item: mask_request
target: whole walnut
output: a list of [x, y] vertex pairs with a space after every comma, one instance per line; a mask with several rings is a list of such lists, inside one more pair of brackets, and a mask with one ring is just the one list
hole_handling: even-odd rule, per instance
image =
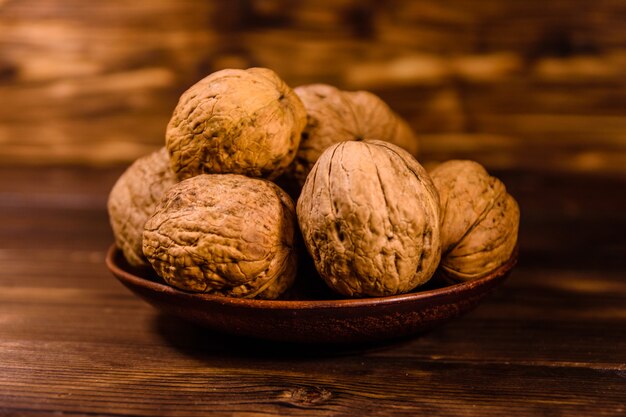
[[142, 236], [145, 222], [150, 217], [166, 190], [177, 182], [176, 176], [169, 166], [169, 155], [165, 147], [137, 160], [122, 174], [110, 192], [107, 206], [110, 220], [116, 244], [122, 251], [129, 264], [136, 266], [150, 266], [142, 253]]
[[349, 141], [336, 144], [324, 151], [308, 176], [297, 204], [297, 213], [305, 244], [320, 275], [333, 290], [348, 296], [382, 296], [406, 292], [428, 281], [436, 269], [440, 258], [439, 201], [434, 185], [424, 169], [407, 151], [387, 142], [373, 140], [361, 142]]
[[289, 173], [301, 187], [311, 169], [324, 150], [335, 143], [351, 140], [375, 139], [388, 141], [403, 148], [415, 156], [418, 149], [418, 142], [413, 132], [407, 123], [402, 118], [392, 111], [386, 103], [377, 96], [367, 91], [358, 91], [352, 92], [340, 90], [332, 86], [323, 84], [312, 84], [298, 87], [294, 90], [304, 104], [307, 114], [307, 124], [303, 132], [300, 147]]
[[452, 279], [463, 281], [478, 279], [494, 271], [509, 260], [516, 246], [520, 213], [516, 201], [508, 194], [504, 185], [500, 180], [492, 176], [478, 163], [465, 160], [453, 160], [441, 164], [431, 171], [431, 177], [439, 193], [442, 211], [441, 223], [442, 255], [441, 267], [444, 273]]
[[273, 299], [277, 297], [290, 286], [294, 279], [296, 270], [296, 252], [294, 248], [295, 230], [295, 212], [293, 203], [283, 190], [269, 181], [232, 174], [204, 174], [183, 181], [168, 190], [152, 217], [146, 223], [143, 238], [143, 251], [158, 275], [171, 285], [184, 290], [236, 297]]
[[272, 179], [280, 175], [292, 162], [300, 142], [300, 135], [306, 123], [306, 112], [299, 98], [273, 71], [263, 68], [251, 68], [246, 70], [232, 69], [222, 70], [209, 75], [188, 89], [181, 97], [174, 111], [166, 132], [166, 146], [171, 155], [172, 167], [181, 180], [204, 173], [232, 173]]

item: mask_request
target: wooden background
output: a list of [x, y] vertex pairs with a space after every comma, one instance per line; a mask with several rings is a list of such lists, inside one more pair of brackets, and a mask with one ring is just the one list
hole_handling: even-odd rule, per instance
[[348, 0], [234, 0], [230, 1], [154, 0], [139, 3], [119, 0], [0, 0], [0, 164], [123, 164], [163, 144], [164, 128], [180, 93], [207, 73], [226, 67], [266, 66], [276, 70], [291, 86], [318, 81], [349, 89], [368, 89], [382, 96], [391, 106], [408, 119], [422, 138], [423, 158], [439, 160], [455, 157], [474, 158], [494, 169], [595, 173], [622, 176], [626, 173], [626, 4], [624, 0], [481, 0], [364, 1]]
[[[265, 416], [286, 415], [311, 416], [371, 415], [384, 416], [623, 416], [626, 409], [626, 37], [626, 0], [360, 0], [225, 0], [221, 1], [161, 0], [0, 0], [0, 417], [207, 415]], [[117, 283], [104, 265], [104, 253], [113, 240], [105, 207], [109, 191], [129, 161], [162, 145], [165, 126], [182, 90], [217, 68], [256, 66], [272, 67], [292, 86], [317, 81], [376, 92], [408, 119], [421, 136], [424, 161], [466, 156], [486, 164], [521, 205], [520, 261], [506, 283], [475, 311], [429, 333], [396, 344], [346, 352], [270, 344], [224, 336], [160, 314]]]

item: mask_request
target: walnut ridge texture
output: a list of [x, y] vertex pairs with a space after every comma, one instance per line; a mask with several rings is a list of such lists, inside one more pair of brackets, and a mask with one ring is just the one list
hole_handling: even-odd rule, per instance
[[146, 223], [143, 238], [143, 251], [157, 273], [169, 284], [184, 290], [236, 297], [274, 299], [290, 286], [294, 279], [296, 270], [296, 253], [294, 249], [295, 229], [295, 212], [293, 203], [283, 190], [269, 181], [232, 174], [204, 174], [182, 181], [168, 191], [152, 216]]
[[444, 273], [451, 278], [463, 281], [478, 279], [495, 270], [510, 259], [516, 246], [520, 216], [518, 204], [507, 192], [503, 183], [495, 177], [489, 175], [481, 165], [473, 161], [461, 160], [453, 160], [441, 164], [431, 171], [431, 177], [439, 193], [442, 210], [441, 226], [442, 246], [442, 256], [441, 267]]
[[247, 70], [229, 69], [215, 72], [195, 84], [182, 95], [174, 111], [166, 132], [166, 146], [171, 156], [172, 168], [182, 180], [203, 173], [231, 173], [273, 179], [280, 175], [292, 162], [298, 147], [301, 133], [306, 123], [306, 112], [299, 98], [273, 71], [263, 68], [251, 68]]
[[302, 134], [300, 146], [292, 167], [290, 169], [290, 174], [301, 186], [315, 163], [324, 150], [330, 146], [341, 141], [371, 139], [383, 140], [388, 141], [403, 148], [415, 156], [418, 149], [418, 142], [412, 130], [404, 120], [389, 108], [387, 104], [377, 96], [367, 91], [343, 91], [327, 84], [312, 84], [298, 87], [294, 90], [302, 101], [307, 112], [307, 124]]
[[165, 147], [137, 160], [122, 174], [110, 192], [107, 205], [110, 221], [116, 243], [130, 264], [136, 266], [150, 266], [142, 253], [142, 236], [145, 222], [152, 214], [155, 208], [167, 189], [177, 182], [176, 176], [169, 166], [169, 156]]
[[315, 263], [316, 269], [331, 288], [346, 296], [382, 296], [406, 292], [429, 280], [437, 267], [440, 257], [439, 202], [436, 189], [425, 170], [409, 153], [391, 143], [380, 141], [348, 141], [336, 144], [325, 150], [308, 176], [297, 204], [297, 213], [305, 244]]
[[[409, 125], [377, 96], [365, 91], [343, 91], [326, 84], [310, 84], [291, 90], [272, 70], [261, 68], [219, 70], [201, 80], [183, 93], [166, 128], [165, 148], [135, 162], [120, 178], [109, 195], [108, 208], [116, 242], [131, 265], [149, 266], [170, 285], [183, 290], [232, 297], [276, 299], [296, 280], [298, 231], [318, 273], [330, 288], [347, 297], [385, 296], [408, 292], [428, 281], [437, 268], [455, 280], [466, 281], [486, 276], [508, 261], [516, 247], [520, 210], [501, 182], [488, 174], [481, 165], [470, 161], [450, 161], [435, 168], [430, 176], [417, 161], [418, 142]], [[272, 181], [277, 181], [298, 197], [296, 208], [287, 193]]]

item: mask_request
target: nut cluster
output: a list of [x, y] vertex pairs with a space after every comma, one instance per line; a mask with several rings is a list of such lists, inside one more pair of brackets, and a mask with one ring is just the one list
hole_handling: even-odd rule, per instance
[[[183, 290], [224, 296], [273, 299], [281, 296], [295, 281], [299, 256], [311, 256], [317, 272], [331, 289], [348, 297], [383, 296], [408, 292], [428, 281], [438, 269], [455, 280], [475, 280], [496, 270], [511, 257], [517, 238], [519, 209], [500, 181], [490, 176], [479, 164], [468, 161], [450, 161], [427, 173], [415, 158], [419, 144], [409, 125], [378, 97], [366, 91], [348, 92], [323, 84], [304, 85], [292, 90], [272, 71], [263, 67], [244, 70], [223, 70], [211, 74], [182, 94], [166, 130], [165, 147], [138, 160], [125, 171], [111, 191], [108, 202], [109, 216], [117, 245], [130, 265], [152, 269], [168, 284]], [[297, 205], [274, 181], [296, 184]], [[298, 254], [298, 226], [307, 252]]]

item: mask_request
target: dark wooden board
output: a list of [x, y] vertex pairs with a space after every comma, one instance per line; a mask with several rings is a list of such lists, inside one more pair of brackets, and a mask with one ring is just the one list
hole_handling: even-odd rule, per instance
[[549, 171], [537, 175], [507, 169], [497, 172], [521, 205], [520, 261], [507, 282], [475, 311], [442, 327], [413, 338], [380, 345], [335, 348], [269, 343], [223, 335], [162, 315], [131, 294], [114, 279], [104, 266], [105, 251], [112, 239], [105, 209], [107, 193], [122, 168], [111, 169], [2, 167], [0, 171], [0, 406], [1, 416], [42, 416], [63, 414], [83, 416], [228, 415], [311, 415], [562, 416], [622, 416], [626, 411], [626, 239], [624, 235], [626, 204], [623, 179], [603, 176], [562, 176]]
[[372, 90], [409, 121], [419, 135], [425, 156], [437, 159], [472, 155], [491, 168], [552, 169], [561, 172], [626, 173], [626, 24], [626, 8], [623, 0], [555, 0], [551, 1], [451, 0], [338, 1], [234, 0], [220, 2], [167, 0], [132, 3], [118, 0], [103, 0], [87, 5], [81, 0], [2, 0], [0, 10], [0, 162], [105, 164], [128, 162], [163, 145], [166, 125], [182, 91], [208, 74], [222, 68], [271, 67], [291, 86], [322, 81], [343, 88]]

